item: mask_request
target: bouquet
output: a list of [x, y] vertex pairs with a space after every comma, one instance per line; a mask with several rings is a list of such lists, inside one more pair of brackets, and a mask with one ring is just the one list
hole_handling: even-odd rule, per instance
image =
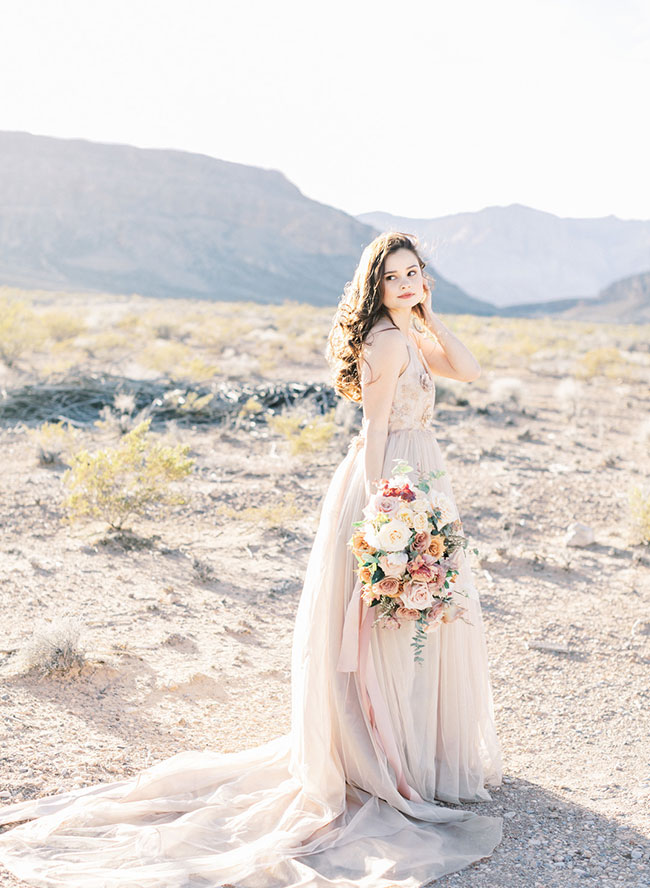
[[444, 493], [434, 489], [431, 482], [444, 474], [444, 470], [422, 473], [413, 484], [406, 475], [414, 469], [400, 458], [390, 479], [381, 479], [377, 490], [363, 511], [364, 519], [353, 524], [356, 529], [348, 543], [358, 562], [358, 575], [362, 584], [361, 599], [367, 607], [377, 607], [378, 615], [372, 625], [387, 628], [398, 628], [404, 621], [415, 621], [416, 629], [411, 645], [415, 648], [414, 660], [422, 662], [421, 652], [428, 633], [436, 630], [444, 623], [450, 623], [460, 618], [467, 622], [463, 615], [467, 609], [453, 600], [455, 595], [468, 595], [452, 588], [458, 576], [458, 554], [468, 543], [462, 532], [462, 525], [452, 500]]

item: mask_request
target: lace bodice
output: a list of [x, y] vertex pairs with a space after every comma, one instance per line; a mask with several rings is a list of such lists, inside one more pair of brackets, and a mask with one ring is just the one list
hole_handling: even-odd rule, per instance
[[[411, 339], [407, 337], [407, 346], [409, 354], [409, 362], [398, 378], [388, 422], [388, 433], [409, 429], [420, 429], [430, 427], [433, 417], [435, 398], [435, 386], [434, 379], [427, 368], [424, 357], [419, 347], [414, 344]], [[361, 431], [365, 431], [365, 422]]]
[[398, 378], [388, 423], [388, 432], [406, 429], [429, 427], [432, 421], [435, 401], [435, 385], [433, 377], [425, 366], [425, 359], [418, 347], [408, 340], [407, 344], [410, 359], [406, 368]]

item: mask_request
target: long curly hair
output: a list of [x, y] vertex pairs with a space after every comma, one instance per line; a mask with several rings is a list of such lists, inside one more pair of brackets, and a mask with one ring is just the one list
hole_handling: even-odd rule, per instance
[[[363, 345], [372, 327], [382, 317], [393, 323], [390, 313], [382, 303], [383, 291], [383, 276], [386, 258], [399, 249], [406, 248], [415, 254], [426, 282], [432, 291], [436, 280], [424, 272], [426, 264], [420, 256], [418, 238], [414, 235], [396, 231], [389, 231], [381, 234], [365, 247], [351, 281], [346, 283], [329, 334], [325, 355], [332, 371], [334, 387], [344, 397], [355, 402], [361, 402], [361, 375], [360, 364]], [[412, 312], [424, 327], [424, 310], [419, 304], [412, 307]]]

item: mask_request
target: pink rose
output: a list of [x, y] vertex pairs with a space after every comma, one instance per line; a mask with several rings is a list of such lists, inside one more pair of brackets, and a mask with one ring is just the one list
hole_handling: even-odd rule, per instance
[[424, 553], [428, 548], [431, 541], [431, 534], [427, 531], [416, 533], [412, 546], [417, 552]]
[[420, 615], [420, 611], [416, 609], [412, 608], [408, 608], [403, 606], [399, 606], [395, 612], [395, 616], [399, 619], [407, 620], [412, 621], [419, 619]]
[[425, 583], [415, 582], [408, 582], [403, 585], [403, 590], [401, 594], [401, 600], [404, 607], [411, 609], [423, 610], [431, 605], [433, 599], [433, 595], [429, 588]]
[[399, 580], [393, 577], [386, 577], [374, 585], [374, 589], [381, 595], [386, 595], [392, 598], [397, 597], [400, 593], [400, 585]]

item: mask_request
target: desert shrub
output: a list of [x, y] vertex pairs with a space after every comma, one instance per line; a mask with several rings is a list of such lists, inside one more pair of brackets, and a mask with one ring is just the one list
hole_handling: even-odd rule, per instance
[[490, 401], [493, 403], [503, 403], [512, 402], [518, 406], [523, 406], [525, 392], [523, 383], [518, 377], [498, 377], [491, 382], [490, 389]]
[[188, 457], [189, 447], [185, 445], [166, 446], [150, 437], [149, 428], [151, 420], [147, 419], [140, 423], [114, 446], [93, 453], [83, 450], [72, 455], [69, 468], [63, 476], [63, 483], [69, 489], [63, 504], [69, 519], [98, 518], [106, 522], [111, 528], [121, 529], [129, 518], [144, 516], [154, 511], [162, 511], [164, 507], [186, 502], [185, 497], [171, 487], [173, 483], [181, 480], [191, 472], [194, 461]]
[[56, 310], [52, 310], [42, 314], [40, 318], [47, 336], [57, 342], [62, 342], [66, 340], [72, 339], [86, 330], [86, 326], [85, 321], [73, 314], [68, 312]]
[[650, 542], [650, 492], [644, 491], [636, 485], [630, 492], [629, 497], [630, 514], [634, 531], [638, 534], [641, 540], [645, 542]]
[[586, 379], [601, 375], [615, 375], [620, 367], [622, 362], [622, 356], [618, 348], [608, 346], [591, 349], [581, 356], [576, 365], [576, 375], [580, 378]]
[[239, 417], [244, 418], [259, 413], [264, 409], [262, 404], [256, 396], [250, 396], [242, 406], [239, 411]]
[[35, 429], [29, 429], [28, 434], [36, 448], [37, 457], [40, 464], [45, 465], [52, 465], [58, 463], [69, 463], [71, 455], [77, 445], [79, 430], [63, 420], [56, 423], [47, 422]]
[[83, 666], [86, 660], [85, 653], [80, 645], [81, 625], [76, 619], [66, 617], [55, 620], [52, 624], [36, 630], [20, 655], [21, 665], [26, 670], [34, 669], [44, 675], [66, 672], [74, 668]]
[[12, 367], [18, 358], [27, 351], [38, 347], [43, 340], [43, 331], [36, 315], [27, 303], [10, 295], [3, 295], [2, 290], [8, 288], [0, 288], [0, 358], [7, 366]]
[[334, 420], [335, 412], [333, 407], [324, 415], [310, 416], [300, 409], [288, 410], [276, 416], [269, 417], [268, 424], [276, 432], [284, 437], [292, 454], [317, 451], [323, 448], [332, 438], [336, 430], [336, 425]]
[[228, 504], [218, 504], [215, 510], [217, 517], [230, 521], [234, 520], [264, 526], [270, 529], [293, 529], [304, 520], [304, 512], [296, 505], [295, 495], [290, 493], [285, 496], [280, 500], [242, 508], [238, 509]]
[[214, 396], [213, 392], [203, 395], [191, 390], [175, 389], [165, 393], [163, 397], [164, 402], [191, 414], [198, 414], [208, 407]]

